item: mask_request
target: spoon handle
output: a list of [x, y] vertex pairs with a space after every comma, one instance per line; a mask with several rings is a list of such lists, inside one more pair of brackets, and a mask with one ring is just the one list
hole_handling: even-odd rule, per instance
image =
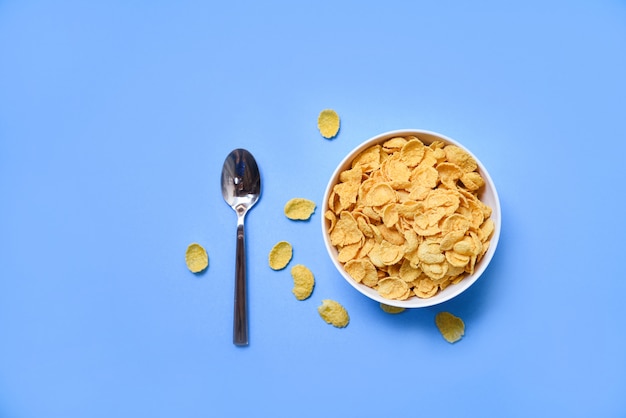
[[236, 259], [235, 277], [234, 316], [233, 341], [234, 345], [243, 346], [248, 345], [248, 329], [247, 306], [246, 259], [244, 228], [243, 217], [238, 221], [237, 230]]

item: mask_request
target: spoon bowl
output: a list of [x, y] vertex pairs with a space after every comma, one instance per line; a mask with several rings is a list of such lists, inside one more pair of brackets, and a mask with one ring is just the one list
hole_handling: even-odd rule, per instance
[[244, 346], [248, 344], [247, 291], [246, 254], [245, 249], [245, 229], [244, 225], [245, 217], [249, 209], [257, 203], [261, 193], [261, 182], [260, 173], [256, 161], [250, 152], [244, 149], [235, 149], [225, 159], [222, 171], [221, 182], [222, 195], [227, 204], [233, 208], [237, 215], [237, 230], [236, 253], [234, 312], [233, 341], [235, 345]]

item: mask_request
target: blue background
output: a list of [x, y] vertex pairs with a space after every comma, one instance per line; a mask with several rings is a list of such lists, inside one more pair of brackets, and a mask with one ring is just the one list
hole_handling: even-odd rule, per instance
[[[0, 1], [0, 418], [326, 416], [626, 417], [626, 309], [624, 193], [626, 136], [626, 1], [422, 1], [346, 2], [56, 1]], [[325, 254], [318, 210], [310, 222], [291, 222], [282, 215], [283, 206], [291, 197], [307, 197], [320, 205], [327, 181], [344, 154], [366, 139], [383, 132], [403, 128], [434, 130], [462, 142], [486, 165], [499, 191], [503, 217], [500, 244], [487, 273], [467, 292], [446, 304], [389, 316], [343, 281]], [[221, 198], [219, 178], [225, 156], [239, 146], [252, 151], [262, 169], [263, 195], [246, 220], [249, 276], [250, 346], [240, 349], [231, 344], [236, 216]], [[267, 253], [279, 239], [294, 244], [294, 263], [309, 265], [318, 280], [311, 298], [301, 302], [292, 297], [289, 270], [274, 272], [267, 267]], [[466, 336], [453, 346], [444, 341], [434, 324], [434, 315], [443, 309], [460, 316], [466, 323]], [[352, 320], [345, 330], [328, 326], [315, 311], [324, 298], [339, 300], [348, 310]], [[211, 262], [207, 272], [195, 276], [185, 267], [184, 252], [192, 241], [206, 246]], [[324, 108], [334, 108], [343, 120], [336, 139], [322, 139], [316, 127], [317, 114]]]

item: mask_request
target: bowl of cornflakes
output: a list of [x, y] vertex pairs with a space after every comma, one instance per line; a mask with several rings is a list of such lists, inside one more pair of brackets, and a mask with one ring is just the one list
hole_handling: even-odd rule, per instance
[[450, 300], [470, 287], [483, 273], [493, 257], [499, 238], [501, 222], [501, 209], [495, 185], [483, 164], [467, 149], [457, 141], [435, 132], [423, 130], [396, 130], [377, 135], [356, 147], [340, 162], [330, 179], [324, 195], [322, 225], [323, 238], [330, 258], [342, 277], [353, 287], [365, 296], [386, 305], [404, 308], [415, 308], [431, 306]]

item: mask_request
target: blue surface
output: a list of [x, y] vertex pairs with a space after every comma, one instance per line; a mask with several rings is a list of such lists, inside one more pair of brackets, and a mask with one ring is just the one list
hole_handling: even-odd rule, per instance
[[[533, 417], [626, 417], [626, 351], [623, 194], [626, 175], [626, 1], [411, 2], [244, 2], [158, 1], [56, 2], [3, 0], [0, 9], [0, 418], [324, 416]], [[389, 316], [343, 281], [328, 259], [321, 238], [319, 211], [310, 222], [291, 222], [282, 215], [283, 204], [292, 197], [307, 197], [320, 204], [327, 180], [344, 154], [370, 136], [403, 127], [434, 130], [466, 144], [485, 164], [497, 185], [503, 212], [501, 243], [486, 274], [465, 294], [440, 306]], [[262, 169], [263, 196], [247, 217], [251, 346], [239, 349], [231, 343], [236, 216], [221, 198], [219, 176], [225, 156], [239, 146], [252, 151]], [[267, 253], [279, 239], [293, 242], [294, 262], [310, 266], [318, 280], [312, 298], [299, 302], [292, 295], [289, 271], [274, 272], [267, 267]], [[444, 309], [464, 318], [467, 335], [453, 346], [442, 339], [434, 324], [434, 315]], [[315, 310], [324, 298], [337, 299], [349, 310], [351, 324], [338, 330], [320, 320]], [[203, 244], [210, 254], [209, 270], [196, 276], [186, 269], [183, 252], [191, 242]], [[333, 140], [322, 139], [316, 127], [317, 114], [331, 107], [342, 117], [341, 133]]]

